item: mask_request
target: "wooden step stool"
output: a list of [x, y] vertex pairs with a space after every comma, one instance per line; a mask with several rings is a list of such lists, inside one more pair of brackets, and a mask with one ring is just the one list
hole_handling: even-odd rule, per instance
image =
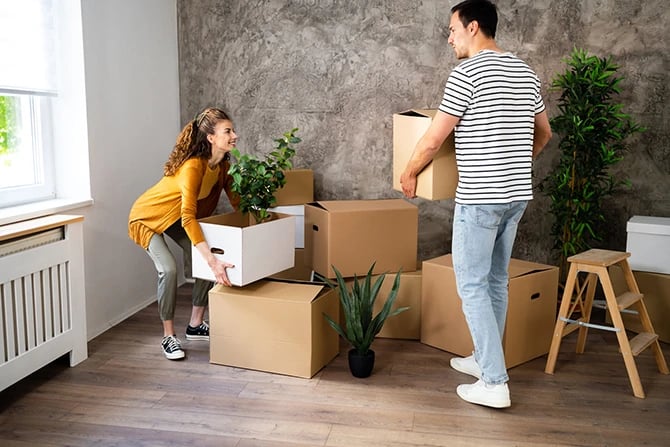
[[[645, 397], [635, 362], [634, 357], [648, 347], [652, 348], [660, 372], [667, 375], [669, 371], [658, 341], [658, 337], [654, 330], [633, 274], [627, 259], [631, 253], [597, 249], [592, 249], [567, 258], [570, 266], [545, 370], [546, 374], [553, 374], [562, 338], [575, 330], [579, 329], [576, 352], [583, 353], [588, 329], [592, 328], [608, 330], [616, 333], [620, 348], [635, 396], [639, 398]], [[613, 323], [613, 327], [594, 324], [590, 323], [591, 310], [598, 279], [599, 279], [605, 295], [605, 301]], [[629, 340], [619, 311], [634, 306], [641, 320], [643, 331]], [[616, 297], [607, 268], [616, 264], [622, 269], [628, 290], [624, 293]], [[586, 280], [580, 286], [577, 280], [579, 272], [587, 272]], [[571, 318], [574, 312], [579, 312], [580, 317], [576, 319]]]

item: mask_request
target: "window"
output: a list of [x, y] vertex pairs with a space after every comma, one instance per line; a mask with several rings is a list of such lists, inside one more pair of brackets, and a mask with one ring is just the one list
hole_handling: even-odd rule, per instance
[[25, 217], [24, 207], [30, 206], [32, 215], [40, 214], [32, 204], [52, 202], [47, 208], [54, 212], [54, 201], [73, 203], [90, 200], [90, 182], [87, 168], [72, 175], [72, 170], [87, 165], [88, 157], [81, 7], [81, 0], [22, 0], [18, 1], [0, 1], [0, 117], [0, 225], [14, 218]]
[[48, 112], [51, 97], [57, 96], [57, 67], [55, 59], [56, 24], [53, 12], [53, 0], [24, 0], [20, 2], [2, 2], [0, 9], [0, 44], [4, 60], [15, 62], [4, 64], [0, 76], [0, 206], [7, 206], [55, 197], [53, 174], [52, 152], [49, 144], [52, 139], [49, 134], [51, 117]]

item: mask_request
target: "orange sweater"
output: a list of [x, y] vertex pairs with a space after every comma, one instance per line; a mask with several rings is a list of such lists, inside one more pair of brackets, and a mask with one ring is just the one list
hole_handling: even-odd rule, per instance
[[205, 238], [196, 219], [211, 215], [217, 206], [221, 191], [225, 189], [232, 205], [236, 210], [240, 200], [230, 189], [232, 178], [227, 175], [229, 164], [226, 160], [214, 169], [209, 168], [207, 160], [198, 158], [191, 158], [186, 161], [173, 176], [165, 176], [137, 199], [130, 210], [128, 232], [131, 239], [146, 250], [153, 234], [161, 234], [181, 217], [182, 225], [194, 246]]

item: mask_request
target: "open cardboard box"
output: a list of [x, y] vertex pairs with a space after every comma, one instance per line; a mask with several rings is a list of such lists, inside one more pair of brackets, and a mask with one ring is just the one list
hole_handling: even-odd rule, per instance
[[[433, 109], [413, 109], [404, 112], [393, 114], [393, 190], [402, 191], [400, 177], [412, 155], [416, 145], [430, 125], [437, 111]], [[433, 200], [449, 199], [455, 197], [458, 178], [453, 131], [443, 144], [431, 162], [417, 175], [417, 186], [416, 193], [418, 197]]]
[[[217, 215], [198, 220], [208, 245], [217, 258], [230, 263], [236, 267], [227, 269], [228, 277], [233, 285], [243, 286], [294, 266], [295, 234], [295, 216], [274, 213], [275, 219], [261, 223], [252, 223], [253, 217], [248, 213], [236, 212]], [[193, 245], [192, 250], [192, 277], [215, 281], [214, 275], [206, 262]]]
[[[503, 344], [505, 354], [506, 366], [510, 368], [548, 353], [551, 343], [557, 315], [558, 267], [515, 259], [511, 259], [509, 267], [509, 302]], [[457, 292], [451, 254], [423, 261], [421, 342], [461, 356], [469, 356], [473, 351], [473, 345], [469, 330], [462, 310], [462, 304]]]
[[329, 325], [322, 314], [326, 313], [337, 321], [339, 317], [339, 299], [338, 290], [322, 284], [267, 280], [262, 280], [241, 288], [233, 288], [217, 285], [209, 293], [210, 331], [210, 363], [225, 365], [307, 378], [311, 378], [339, 353], [339, 336]]

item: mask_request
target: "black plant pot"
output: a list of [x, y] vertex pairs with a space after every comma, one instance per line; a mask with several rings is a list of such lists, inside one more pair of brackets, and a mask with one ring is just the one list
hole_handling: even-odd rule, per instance
[[351, 349], [348, 353], [349, 368], [354, 377], [365, 378], [370, 376], [374, 366], [375, 357], [375, 353], [373, 350], [369, 350], [363, 355], [359, 354], [355, 349]]

